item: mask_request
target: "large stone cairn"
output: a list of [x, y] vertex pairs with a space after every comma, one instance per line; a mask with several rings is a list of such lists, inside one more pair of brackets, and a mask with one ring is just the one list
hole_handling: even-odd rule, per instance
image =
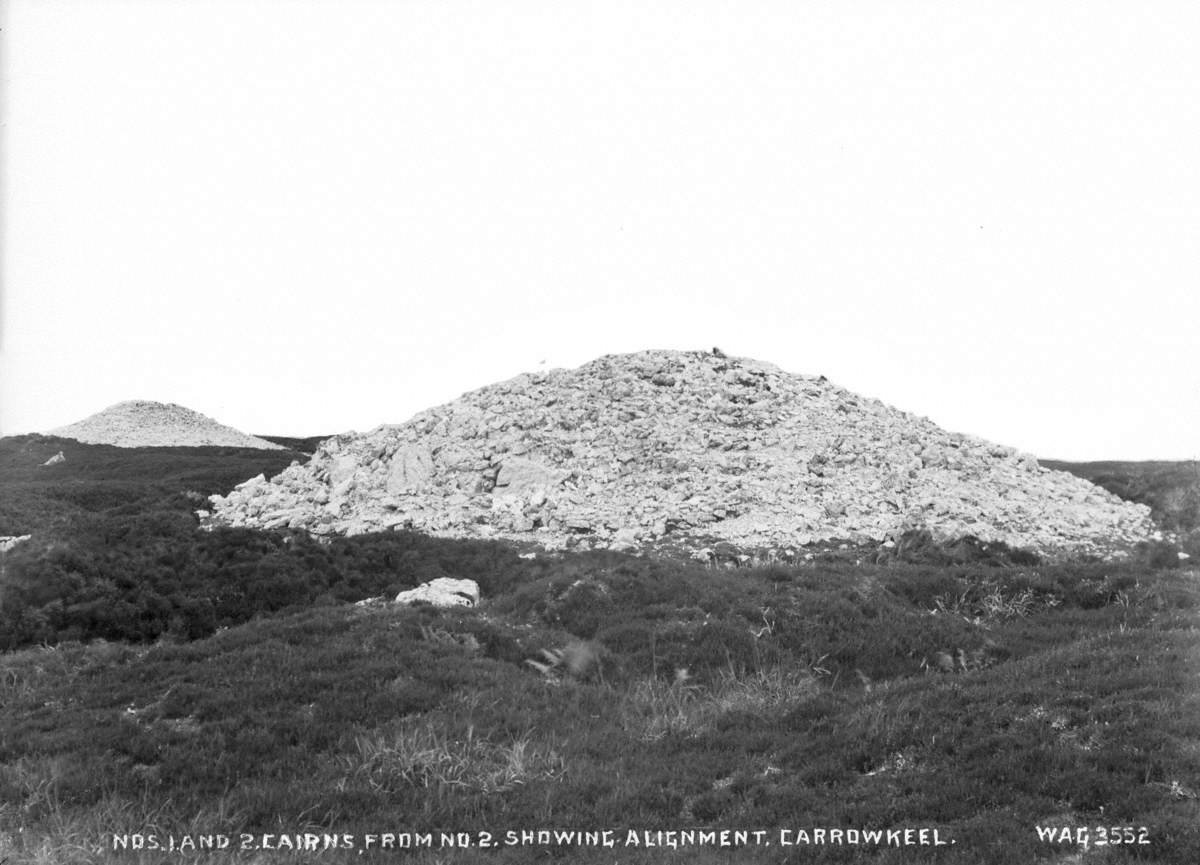
[[212, 524], [269, 528], [287, 527], [324, 535], [410, 528], [448, 537], [499, 537], [536, 542], [547, 549], [604, 547], [625, 548], [692, 537], [725, 540], [741, 548], [793, 547], [826, 540], [881, 541], [910, 529], [928, 529], [939, 537], [973, 536], [1046, 552], [1105, 552], [1146, 539], [1154, 532], [1147, 507], [1126, 503], [1080, 478], [1040, 467], [1032, 456], [976, 438], [945, 431], [928, 421], [842, 389], [820, 377], [793, 375], [763, 362], [727, 357], [714, 352], [651, 351], [602, 357], [577, 369], [531, 373], [477, 390], [399, 424], [325, 440], [307, 464], [295, 463], [271, 480], [259, 475], [213, 501]]
[[[213, 446], [264, 449], [284, 449], [281, 445], [253, 436], [219, 423], [208, 416], [179, 405], [142, 400], [135, 400], [116, 404], [83, 420], [50, 431], [49, 435], [74, 439], [85, 443], [110, 445], [129, 448], [164, 446]], [[50, 465], [62, 459], [61, 452], [44, 464]]]

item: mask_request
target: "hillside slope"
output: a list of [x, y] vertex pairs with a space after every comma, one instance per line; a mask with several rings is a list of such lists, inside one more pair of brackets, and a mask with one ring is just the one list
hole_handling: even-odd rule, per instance
[[1131, 504], [1077, 477], [1041, 468], [1033, 457], [983, 440], [942, 430], [930, 421], [859, 396], [818, 377], [789, 374], [770, 364], [712, 352], [651, 351], [603, 357], [577, 369], [532, 373], [477, 390], [398, 425], [328, 439], [307, 463], [249, 481], [225, 496], [213, 496], [213, 523], [234, 526], [299, 528], [318, 534], [350, 534], [404, 527], [455, 537], [503, 537], [534, 541], [548, 548], [630, 547], [663, 540], [722, 539], [743, 547], [788, 547], [820, 540], [879, 540], [908, 529], [926, 528], [941, 536], [970, 536], [1043, 551], [1095, 552], [1142, 541], [1154, 532], [1147, 507]]

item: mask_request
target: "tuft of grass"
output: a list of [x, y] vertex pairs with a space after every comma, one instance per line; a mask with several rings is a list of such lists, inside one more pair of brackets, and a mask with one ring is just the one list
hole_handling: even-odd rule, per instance
[[348, 775], [362, 775], [373, 790], [390, 793], [405, 788], [423, 788], [440, 797], [454, 790], [488, 794], [502, 793], [533, 780], [553, 780], [561, 777], [566, 770], [564, 759], [552, 743], [536, 741], [531, 730], [504, 744], [478, 734], [471, 724], [463, 737], [455, 738], [426, 721], [415, 726], [357, 736], [355, 740], [356, 755], [349, 759]]
[[959, 616], [970, 623], [978, 625], [998, 620], [1028, 616], [1039, 607], [1055, 607], [1061, 604], [1061, 599], [1054, 597], [1040, 597], [1033, 589], [1026, 587], [1009, 590], [999, 585], [993, 585], [983, 591], [969, 589], [950, 595], [941, 595], [933, 599], [937, 612]]
[[[10, 806], [0, 802], [0, 862], [27, 865], [65, 865], [119, 862], [123, 865], [149, 865], [163, 861], [163, 853], [145, 850], [114, 852], [110, 846], [113, 834], [130, 834], [155, 835], [161, 838], [191, 836], [195, 837], [213, 832], [215, 827], [224, 828], [241, 824], [243, 816], [229, 807], [229, 796], [223, 796], [211, 806], [194, 813], [190, 819], [177, 819], [170, 800], [147, 791], [135, 799], [109, 794], [86, 810], [72, 809], [58, 805], [37, 823], [37, 831], [27, 830], [27, 825]], [[226, 861], [251, 862], [254, 855], [228, 851]], [[176, 854], [173, 860], [183, 862], [199, 861]]]
[[636, 681], [626, 688], [619, 712], [622, 728], [640, 740], [652, 742], [671, 735], [696, 736], [713, 730], [721, 718], [732, 713], [781, 714], [814, 695], [818, 691], [817, 679], [806, 671], [782, 669], [777, 667], [746, 673], [728, 669], [721, 671], [710, 685], [704, 686], [693, 682], [685, 669], [679, 668], [671, 681], [650, 677]]

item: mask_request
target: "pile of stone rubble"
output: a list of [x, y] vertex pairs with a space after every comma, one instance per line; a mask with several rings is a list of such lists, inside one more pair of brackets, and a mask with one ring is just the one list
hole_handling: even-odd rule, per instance
[[151, 401], [127, 401], [115, 405], [75, 423], [52, 430], [48, 434], [94, 444], [105, 444], [128, 448], [163, 446], [215, 446], [282, 450], [282, 446], [221, 424], [211, 418], [182, 406]]
[[302, 529], [320, 536], [408, 528], [451, 537], [499, 537], [536, 542], [546, 549], [605, 547], [621, 549], [692, 537], [725, 540], [741, 548], [792, 547], [825, 540], [880, 541], [909, 529], [928, 529], [941, 538], [968, 535], [1045, 552], [1106, 552], [1149, 538], [1155, 530], [1146, 507], [1127, 503], [1084, 480], [1040, 467], [1034, 457], [981, 439], [945, 431], [931, 422], [850, 392], [820, 377], [791, 374], [767, 363], [712, 352], [649, 351], [603, 357], [579, 368], [527, 374], [465, 394], [451, 403], [422, 412], [405, 423], [327, 439], [307, 464], [295, 463], [274, 478], [252, 478], [225, 496], [214, 496], [207, 524]]

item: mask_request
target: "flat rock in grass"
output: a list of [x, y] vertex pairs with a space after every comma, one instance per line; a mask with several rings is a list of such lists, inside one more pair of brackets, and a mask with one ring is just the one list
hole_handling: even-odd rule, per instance
[[30, 539], [31, 535], [22, 535], [20, 536], [0, 536], [0, 552], [6, 552], [22, 542]]
[[783, 548], [838, 539], [877, 543], [912, 530], [926, 530], [938, 540], [968, 536], [1046, 553], [1105, 554], [1153, 537], [1149, 507], [1128, 503], [1080, 478], [1041, 467], [1031, 454], [940, 428], [932, 422], [840, 388], [823, 377], [792, 374], [764, 362], [704, 352], [648, 351], [602, 357], [576, 369], [536, 372], [473, 391], [397, 425], [325, 440], [307, 464], [291, 466], [269, 481], [211, 498], [214, 523], [262, 527], [287, 514], [289, 526], [325, 536], [408, 528], [445, 537], [507, 539], [534, 543], [545, 549], [651, 546], [667, 535], [678, 549], [708, 547], [723, 541], [740, 548]]
[[480, 589], [475, 581], [466, 579], [438, 578], [410, 590], [403, 591], [396, 596], [395, 602], [401, 604], [425, 603], [437, 607], [476, 606], [480, 599]]

